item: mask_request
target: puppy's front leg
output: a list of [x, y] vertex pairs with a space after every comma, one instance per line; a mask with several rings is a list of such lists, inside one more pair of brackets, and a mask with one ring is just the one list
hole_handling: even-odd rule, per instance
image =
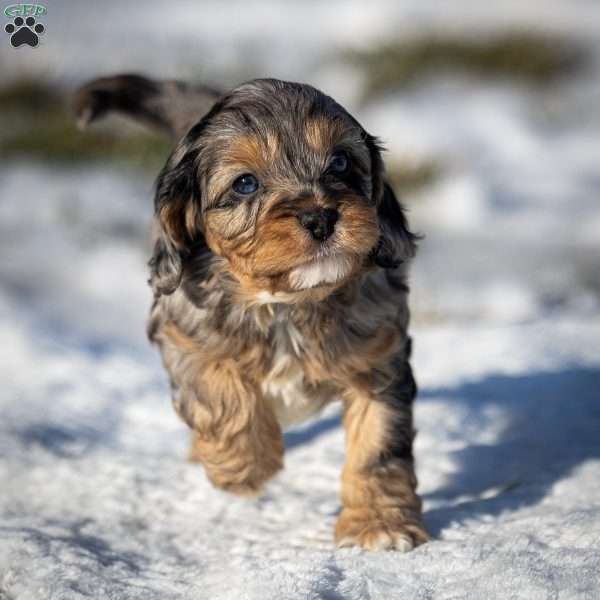
[[412, 425], [412, 401], [416, 389], [408, 363], [403, 363], [394, 381], [383, 392], [375, 392], [369, 387], [358, 386], [346, 391], [345, 398], [344, 424], [346, 431], [347, 461], [342, 474], [342, 498], [343, 508], [336, 525], [336, 541], [339, 547], [360, 546], [371, 550], [392, 549], [407, 551], [429, 539], [421, 520], [421, 502], [415, 491], [417, 482], [414, 471], [412, 448], [414, 433]]
[[210, 480], [215, 486], [230, 492], [245, 495], [253, 495], [260, 492], [264, 483], [282, 468], [284, 448], [281, 430], [273, 411], [256, 388], [244, 379], [233, 361], [225, 360], [204, 367], [199, 375], [191, 381], [187, 381], [179, 391], [180, 397], [175, 403], [178, 412], [193, 429], [193, 439], [189, 459], [203, 464]]

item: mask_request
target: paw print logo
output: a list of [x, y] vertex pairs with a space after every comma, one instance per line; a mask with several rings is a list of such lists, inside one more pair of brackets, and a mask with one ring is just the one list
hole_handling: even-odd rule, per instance
[[11, 45], [16, 48], [24, 44], [35, 47], [39, 44], [39, 35], [44, 33], [45, 29], [44, 25], [36, 22], [35, 17], [29, 16], [24, 20], [21, 16], [14, 18], [13, 23], [8, 23], [5, 27], [6, 33], [11, 34], [10, 41]]

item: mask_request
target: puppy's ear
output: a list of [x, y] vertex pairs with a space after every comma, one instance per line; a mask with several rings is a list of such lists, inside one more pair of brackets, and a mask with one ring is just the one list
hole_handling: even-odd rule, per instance
[[410, 231], [402, 206], [396, 197], [391, 187], [384, 179], [384, 167], [381, 152], [382, 148], [377, 139], [367, 134], [366, 143], [371, 155], [372, 196], [377, 205], [377, 209], [380, 232], [380, 237], [377, 245], [373, 253], [373, 259], [376, 264], [384, 268], [396, 268], [403, 262], [415, 255], [417, 242], [419, 237]]
[[156, 297], [173, 293], [180, 284], [183, 271], [183, 263], [193, 245], [204, 240], [200, 229], [199, 216], [200, 197], [196, 177], [195, 161], [196, 151], [186, 151], [180, 146], [173, 153], [157, 179], [155, 201], [155, 218], [158, 231], [152, 258], [149, 263], [151, 274], [149, 282]]
[[419, 236], [410, 231], [405, 214], [391, 187], [387, 182], [383, 182], [383, 194], [378, 207], [378, 217], [380, 229], [380, 238], [374, 254], [375, 263], [384, 268], [396, 268], [403, 262], [415, 256]]

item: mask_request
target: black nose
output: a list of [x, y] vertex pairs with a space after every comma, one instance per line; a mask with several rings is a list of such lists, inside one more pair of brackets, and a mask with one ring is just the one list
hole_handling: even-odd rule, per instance
[[320, 209], [315, 209], [307, 210], [301, 213], [298, 218], [302, 226], [309, 231], [314, 239], [319, 241], [323, 241], [330, 237], [335, 229], [335, 225], [339, 218], [339, 213], [334, 209], [330, 208]]

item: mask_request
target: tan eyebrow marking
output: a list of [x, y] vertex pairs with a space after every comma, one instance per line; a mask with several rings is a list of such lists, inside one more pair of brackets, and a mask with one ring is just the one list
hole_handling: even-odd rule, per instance
[[306, 141], [312, 149], [322, 152], [329, 151], [334, 144], [341, 139], [343, 139], [343, 135], [346, 128], [338, 121], [322, 117], [317, 117], [307, 121], [304, 126], [304, 133]]

